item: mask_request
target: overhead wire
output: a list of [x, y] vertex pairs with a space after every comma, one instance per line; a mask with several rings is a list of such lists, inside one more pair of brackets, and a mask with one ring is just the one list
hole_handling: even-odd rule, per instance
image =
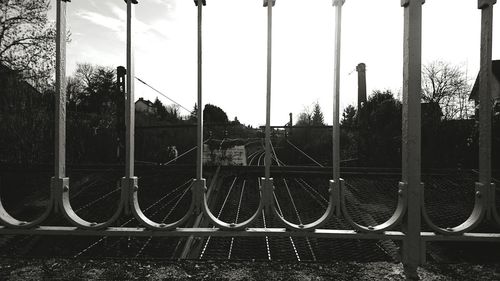
[[154, 91], [162, 96], [166, 98], [172, 102], [188, 112], [192, 115], [196, 115], [193, 112], [182, 105], [155, 88], [143, 80], [136, 76], [134, 77], [140, 82]]

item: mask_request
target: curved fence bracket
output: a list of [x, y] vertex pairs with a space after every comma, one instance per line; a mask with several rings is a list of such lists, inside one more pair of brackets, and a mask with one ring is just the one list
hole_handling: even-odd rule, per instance
[[488, 192], [489, 187], [485, 186], [481, 183], [476, 183], [475, 188], [475, 200], [474, 207], [470, 215], [466, 221], [459, 225], [455, 227], [442, 228], [438, 226], [432, 222], [428, 215], [425, 207], [424, 194], [424, 188], [422, 188], [422, 194], [421, 205], [422, 215], [424, 220], [427, 224], [434, 232], [446, 235], [460, 235], [471, 230], [480, 224], [486, 213], [487, 209]]
[[327, 208], [322, 216], [314, 222], [306, 224], [295, 224], [290, 222], [283, 217], [285, 216], [280, 216], [275, 209], [275, 213], [279, 221], [284, 224], [286, 228], [290, 230], [303, 231], [312, 231], [325, 225], [331, 218], [334, 214], [338, 214], [337, 209], [339, 202], [340, 186], [343, 185], [343, 178], [338, 180], [330, 180], [329, 195], [329, 199]]
[[127, 204], [127, 193], [122, 186], [122, 191], [120, 200], [118, 208], [110, 219], [104, 222], [99, 223], [86, 221], [76, 214], [71, 205], [70, 198], [70, 190], [69, 179], [68, 177], [54, 180], [54, 190], [57, 190], [58, 194], [59, 202], [59, 206], [63, 213], [65, 217], [70, 223], [79, 228], [88, 229], [101, 229], [105, 228], [109, 226], [117, 220], [120, 216], [123, 210], [124, 204]]
[[37, 226], [43, 222], [48, 218], [51, 213], [53, 209], [57, 209], [56, 205], [56, 201], [54, 198], [54, 178], [51, 179], [50, 195], [45, 211], [37, 218], [31, 221], [27, 221], [19, 220], [15, 218], [11, 215], [9, 213], [4, 206], [1, 199], [0, 197], [0, 223], [8, 227], [15, 228], [32, 228]]
[[381, 224], [374, 226], [364, 226], [359, 224], [355, 222], [349, 213], [347, 209], [345, 197], [346, 190], [345, 185], [341, 185], [340, 191], [340, 202], [342, 213], [347, 222], [357, 231], [361, 232], [378, 233], [393, 229], [396, 226], [401, 222], [405, 214], [407, 209], [408, 195], [407, 185], [400, 181], [398, 192], [398, 201], [396, 209], [392, 216], [385, 222]]
[[130, 198], [131, 209], [132, 213], [139, 223], [148, 229], [153, 230], [171, 230], [176, 228], [185, 223], [191, 216], [193, 212], [194, 204], [196, 196], [193, 193], [192, 201], [188, 210], [184, 216], [180, 219], [172, 223], [167, 224], [163, 223], [159, 223], [155, 222], [147, 217], [141, 209], [138, 198], [139, 186], [137, 177], [133, 177], [129, 178], [122, 178], [122, 185], [127, 187], [132, 195]]
[[198, 185], [196, 198], [198, 198], [197, 204], [201, 204], [196, 208], [201, 208], [201, 210], [207, 217], [215, 226], [225, 230], [241, 230], [252, 225], [259, 217], [261, 213], [263, 208], [262, 197], [262, 191], [260, 191], [261, 199], [259, 201], [259, 205], [255, 213], [248, 219], [243, 222], [239, 223], [228, 223], [221, 220], [216, 217], [209, 209], [206, 191], [206, 183], [204, 178], [200, 180], [195, 180], [195, 184]]

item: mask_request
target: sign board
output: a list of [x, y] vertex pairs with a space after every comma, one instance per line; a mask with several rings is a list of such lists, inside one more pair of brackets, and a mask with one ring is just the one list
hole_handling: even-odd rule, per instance
[[222, 149], [217, 149], [219, 148], [212, 149], [205, 143], [203, 154], [203, 164], [213, 165], [232, 166], [246, 166], [247, 164], [246, 150], [244, 145], [230, 147]]

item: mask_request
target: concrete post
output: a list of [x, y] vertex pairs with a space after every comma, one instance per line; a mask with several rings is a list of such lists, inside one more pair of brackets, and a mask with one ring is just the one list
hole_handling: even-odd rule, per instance
[[[480, 64], [479, 89], [479, 180], [480, 184], [486, 187], [495, 187], [491, 182], [492, 170], [491, 162], [492, 146], [492, 106], [493, 106], [491, 94], [492, 70], [492, 41], [493, 7], [497, 0], [478, 0], [478, 8], [481, 9], [481, 29]], [[489, 199], [490, 205], [487, 214], [488, 219], [491, 217], [491, 208], [495, 208], [493, 200]], [[489, 196], [492, 199], [494, 189]]]
[[66, 177], [66, 171], [65, 161], [66, 151], [66, 35], [66, 0], [58, 0], [56, 6], [57, 19], [56, 20], [56, 85], [55, 108], [55, 157], [54, 161], [55, 167], [55, 177], [57, 180]]
[[137, 1], [131, 0], [127, 0], [127, 27], [126, 56], [127, 71], [126, 90], [127, 92], [125, 106], [125, 115], [126, 131], [125, 133], [126, 145], [125, 179], [130, 179], [134, 176], [135, 130], [135, 105], [134, 101], [135, 87], [135, 77], [134, 56], [133, 33], [133, 24], [132, 22], [135, 16], [135, 12], [133, 4], [137, 4]]
[[403, 227], [406, 237], [403, 242], [403, 260], [405, 272], [407, 279], [411, 279], [418, 280], [417, 268], [421, 263], [422, 252], [421, 243], [421, 209], [420, 205], [421, 201], [421, 118], [421, 65], [422, 43], [422, 6], [426, 0], [402, 0], [401, 4], [404, 9], [404, 48], [403, 93], [402, 156], [402, 182], [408, 186], [408, 206], [407, 215]]
[[56, 9], [56, 75], [55, 114], [54, 118], [55, 126], [55, 139], [54, 143], [55, 147], [54, 164], [54, 177], [51, 178], [51, 196], [55, 199], [52, 207], [57, 214], [62, 208], [61, 201], [63, 189], [69, 188], [69, 180], [66, 176], [66, 116], [66, 29], [66, 7], [68, 0], [57, 0]]
[[127, 202], [124, 203], [124, 214], [130, 214], [130, 206], [134, 203], [130, 202], [131, 198], [129, 195], [134, 191], [138, 189], [138, 178], [134, 176], [135, 160], [135, 105], [134, 101], [135, 89], [135, 69], [133, 37], [133, 24], [132, 22], [135, 17], [135, 9], [133, 5], [138, 4], [137, 0], [125, 0], [127, 5], [127, 28], [126, 51], [126, 84], [125, 107], [125, 175], [121, 180], [121, 187], [124, 191], [125, 195], [124, 197]]
[[195, 0], [195, 3], [198, 9], [198, 23], [197, 35], [198, 41], [197, 56], [198, 60], [197, 71], [197, 102], [198, 106], [197, 111], [197, 143], [196, 166], [196, 180], [201, 181], [203, 177], [203, 111], [202, 88], [202, 7], [207, 3], [203, 0]]
[[332, 178], [334, 182], [339, 182], [340, 174], [340, 125], [339, 121], [340, 111], [340, 67], [341, 45], [341, 27], [342, 7], [346, 0], [334, 0], [333, 5], [335, 8], [335, 33], [334, 66], [334, 78], [333, 117], [333, 121], [332, 126], [333, 134], [332, 143], [333, 147], [332, 160]]
[[272, 160], [271, 157], [271, 147], [270, 149], [271, 135], [270, 123], [271, 115], [271, 85], [272, 77], [271, 79], [272, 67], [272, 8], [275, 4], [274, 0], [270, 6], [268, 0], [264, 0], [264, 7], [267, 7], [267, 17], [268, 21], [267, 30], [267, 83], [266, 106], [266, 116], [265, 139], [265, 177], [266, 181], [269, 181], [271, 177], [270, 172], [270, 168]]

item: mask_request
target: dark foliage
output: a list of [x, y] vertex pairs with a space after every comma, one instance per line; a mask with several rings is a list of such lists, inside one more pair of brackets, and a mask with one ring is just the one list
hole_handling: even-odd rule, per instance
[[364, 107], [360, 110], [357, 118], [359, 131], [359, 153], [361, 162], [369, 166], [396, 167], [400, 166], [401, 160], [401, 111], [402, 107], [400, 102], [394, 98], [393, 94], [389, 91], [375, 91], [366, 103]]

